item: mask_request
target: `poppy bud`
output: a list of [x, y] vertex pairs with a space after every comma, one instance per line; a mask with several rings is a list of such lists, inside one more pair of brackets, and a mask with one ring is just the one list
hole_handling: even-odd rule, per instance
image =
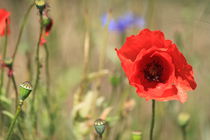
[[45, 16], [43, 16], [43, 20], [42, 24], [45, 26], [47, 26], [51, 23], [51, 19], [49, 17]]
[[46, 35], [48, 35], [51, 30], [53, 23], [53, 22], [52, 18], [51, 18], [47, 16], [43, 16], [42, 26], [43, 25], [44, 26]]
[[135, 131], [133, 132], [132, 133], [132, 140], [141, 140], [142, 138], [142, 133], [139, 131]]
[[186, 127], [188, 124], [190, 119], [190, 115], [187, 113], [180, 113], [178, 117], [178, 124], [182, 127]]
[[105, 121], [101, 119], [97, 119], [94, 123], [95, 129], [98, 135], [102, 138], [102, 136], [105, 130], [106, 125], [106, 121]]
[[45, 0], [35, 0], [36, 7], [39, 9], [40, 14], [42, 14], [43, 10], [46, 8], [46, 4]]
[[30, 82], [28, 81], [25, 82], [20, 85], [20, 99], [24, 101], [29, 95], [32, 90], [32, 86]]
[[11, 68], [13, 64], [13, 59], [11, 58], [6, 58], [4, 61], [4, 62], [6, 66], [6, 67]]

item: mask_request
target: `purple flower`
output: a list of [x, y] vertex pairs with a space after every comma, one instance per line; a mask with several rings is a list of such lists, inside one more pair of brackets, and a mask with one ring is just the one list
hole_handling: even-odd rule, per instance
[[[142, 17], [138, 17], [131, 13], [127, 13], [121, 16], [117, 19], [111, 19], [110, 18], [108, 27], [109, 31], [125, 32], [126, 30], [127, 29], [131, 27], [136, 27], [140, 28], [144, 27], [145, 23], [144, 19]], [[108, 16], [107, 14], [102, 17], [102, 24], [104, 27], [107, 23], [108, 25]]]

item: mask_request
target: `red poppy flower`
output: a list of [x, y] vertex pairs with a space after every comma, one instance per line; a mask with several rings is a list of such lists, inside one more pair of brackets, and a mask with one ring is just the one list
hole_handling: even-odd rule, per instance
[[194, 80], [192, 68], [187, 62], [184, 56], [170, 40], [165, 40], [164, 35], [161, 31], [151, 31], [148, 29], [144, 29], [137, 35], [133, 35], [127, 38], [124, 44], [120, 50], [116, 49], [119, 59], [120, 57], [122, 67], [128, 79], [130, 84], [135, 87], [137, 92], [139, 96], [143, 97], [147, 100], [153, 99], [161, 101], [178, 100], [183, 103], [187, 100], [187, 96], [186, 91], [193, 90], [196, 88], [196, 83]]
[[[10, 18], [9, 20], [10, 13], [7, 11], [3, 9], [0, 9], [0, 36], [3, 36], [5, 33], [6, 29], [6, 25], [10, 24]], [[8, 26], [7, 33], [11, 32], [10, 31], [9, 28]]]

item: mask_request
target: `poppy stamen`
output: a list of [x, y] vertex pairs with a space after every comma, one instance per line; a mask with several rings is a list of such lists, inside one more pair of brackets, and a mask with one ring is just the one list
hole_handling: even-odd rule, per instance
[[149, 81], [151, 82], [155, 81], [153, 82], [159, 82], [161, 81], [161, 77], [163, 72], [163, 68], [162, 65], [161, 65], [158, 63], [154, 61], [150, 63], [149, 63], [145, 66], [144, 73], [145, 78]]

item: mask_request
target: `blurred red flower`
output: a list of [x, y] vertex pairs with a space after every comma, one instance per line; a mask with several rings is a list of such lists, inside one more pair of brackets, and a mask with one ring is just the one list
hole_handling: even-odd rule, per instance
[[48, 36], [51, 30], [53, 25], [53, 21], [52, 18], [51, 18], [46, 15], [45, 15], [43, 20], [44, 32], [42, 35], [40, 42], [40, 44], [41, 46], [45, 44], [47, 42], [45, 38]]
[[[5, 34], [6, 28], [7, 27], [5, 26], [10, 24], [10, 18], [9, 20], [10, 12], [7, 11], [3, 9], [0, 9], [0, 36], [6, 35]], [[11, 32], [10, 31], [9, 28], [8, 26], [7, 33]]]
[[116, 49], [118, 56], [121, 61], [122, 67], [129, 81], [132, 86], [136, 87], [136, 91], [138, 95], [148, 100], [152, 99], [160, 101], [177, 100], [183, 103], [187, 100], [187, 95], [186, 91], [193, 90], [196, 88], [196, 83], [194, 79], [191, 65], [188, 64], [185, 58], [181, 52], [177, 48], [175, 44], [173, 44], [171, 40], [165, 40], [164, 35], [161, 31], [151, 31], [148, 29], [144, 29], [137, 35], [133, 35], [127, 38], [124, 44], [120, 50]]

